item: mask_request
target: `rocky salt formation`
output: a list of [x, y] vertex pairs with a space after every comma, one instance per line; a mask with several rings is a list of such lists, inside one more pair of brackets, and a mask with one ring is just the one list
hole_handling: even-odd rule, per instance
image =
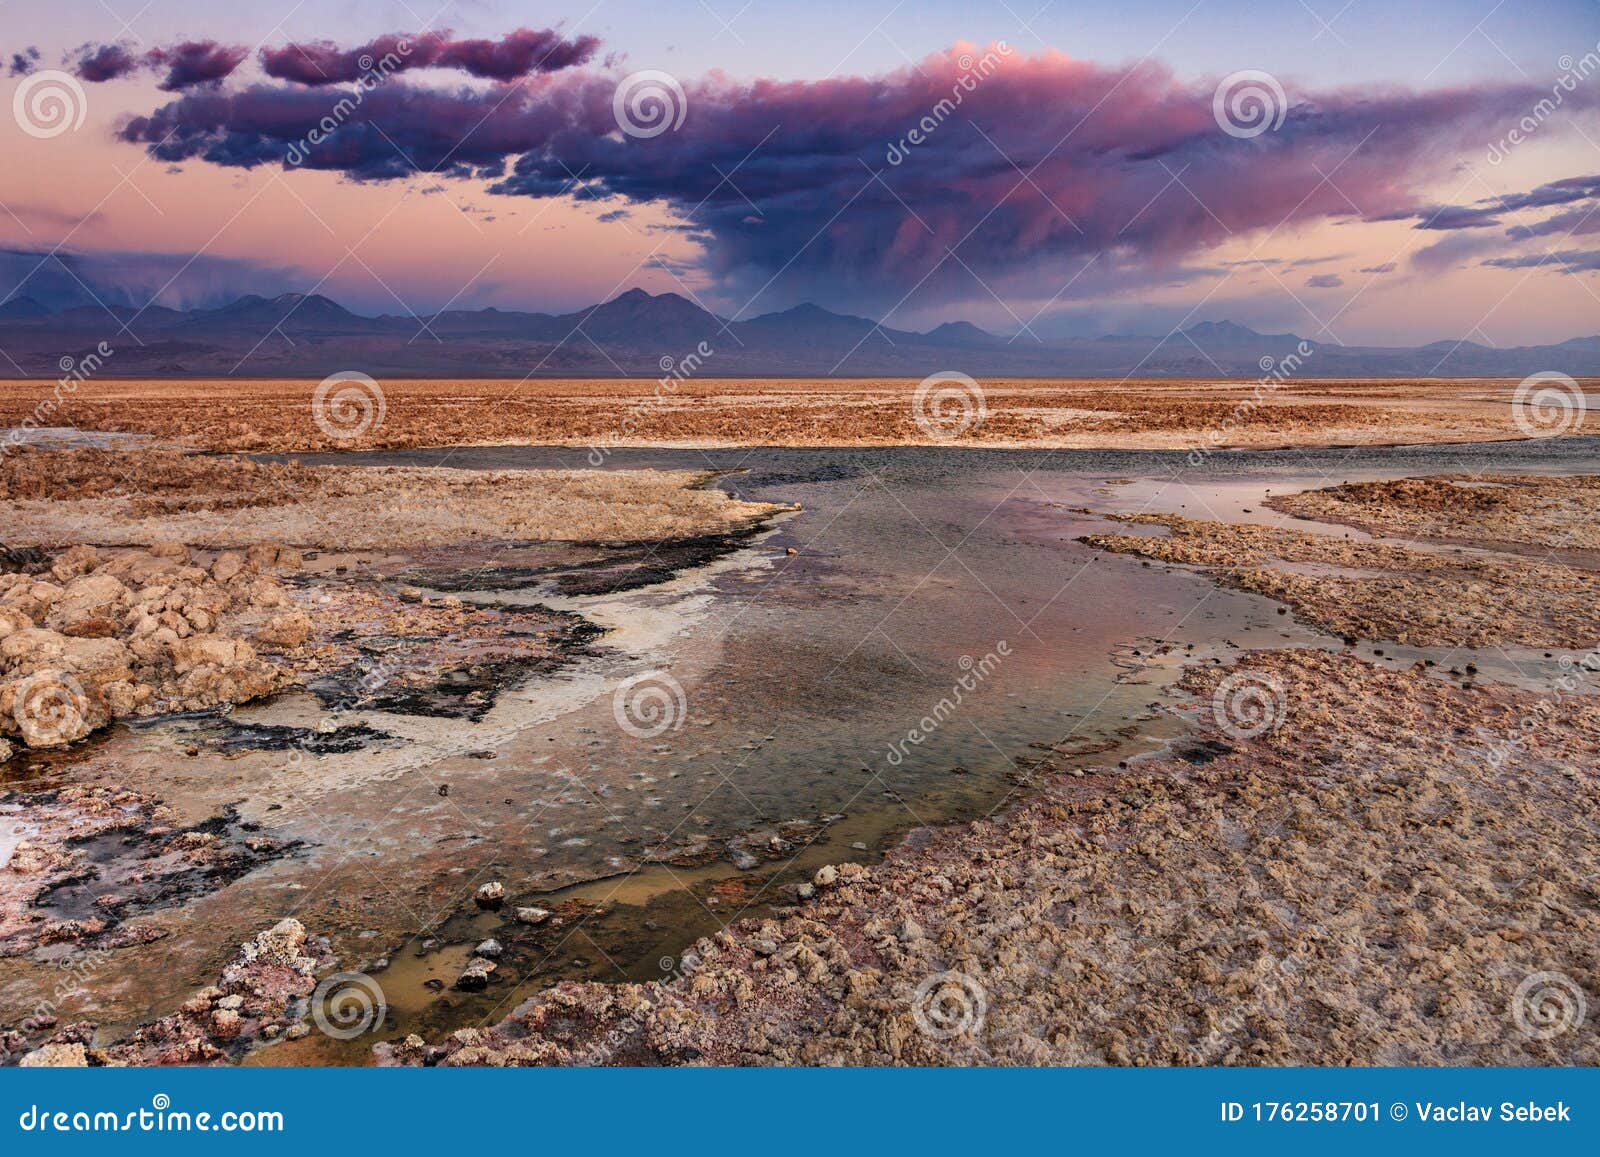
[[[299, 548], [420, 551], [435, 561], [470, 542], [494, 551], [476, 565], [455, 560], [439, 579], [476, 581], [497, 554], [552, 540], [627, 540], [638, 549], [679, 534], [700, 545], [682, 565], [725, 550], [777, 507], [738, 501], [702, 485], [707, 475], [655, 472], [546, 472], [306, 466], [150, 450], [18, 450], [0, 457], [0, 502], [8, 545], [0, 565], [0, 762], [20, 749], [65, 747], [119, 718], [228, 708], [294, 685], [307, 685], [329, 706], [480, 719], [502, 686], [562, 660], [595, 634], [574, 617], [526, 606], [478, 607], [335, 566], [307, 575]], [[617, 585], [666, 578], [618, 549], [612, 561], [596, 546], [570, 567]], [[551, 547], [550, 557], [525, 562], [532, 571], [558, 571], [565, 552]]]
[[[235, 1061], [260, 1043], [306, 1036], [312, 1026], [306, 1021], [307, 999], [316, 987], [316, 973], [331, 963], [325, 944], [310, 939], [299, 921], [288, 917], [241, 946], [214, 985], [201, 989], [172, 1014], [140, 1027], [128, 1036], [103, 1046], [96, 1046], [96, 1025], [84, 1022], [68, 1025], [19, 1055], [21, 1066], [183, 1065], [214, 1065]], [[22, 1031], [0, 1032], [0, 1045], [11, 1055], [28, 1046]]]
[[1269, 498], [1265, 506], [1304, 518], [1352, 525], [1374, 534], [1534, 549], [1539, 553], [1600, 550], [1600, 476], [1528, 476], [1450, 474], [1356, 483]]
[[598, 633], [577, 618], [536, 607], [483, 607], [450, 595], [432, 598], [402, 586], [302, 577], [299, 551], [269, 546], [207, 554], [164, 544], [147, 550], [74, 547], [49, 557], [32, 569], [0, 576], [0, 760], [22, 749], [67, 747], [117, 719], [228, 708], [295, 686], [307, 686], [333, 710], [365, 708], [476, 719], [491, 709], [500, 688], [532, 672], [560, 665]]
[[[1165, 527], [1166, 535], [1094, 534], [1080, 540], [1100, 549], [1168, 563], [1205, 568], [1215, 582], [1286, 602], [1308, 623], [1344, 638], [1386, 639], [1412, 645], [1563, 647], [1600, 641], [1600, 573], [1559, 562], [1548, 556], [1487, 555], [1347, 539], [1266, 526], [1193, 520], [1176, 514], [1106, 515], [1126, 525]], [[1589, 489], [1590, 501], [1575, 513], [1590, 520], [1600, 515], [1600, 489]]]
[[144, 550], [105, 551], [82, 545], [59, 552], [38, 572], [0, 574], [0, 735], [11, 747], [48, 748], [69, 745], [117, 718], [206, 709], [247, 701], [277, 690], [291, 678], [289, 669], [262, 656], [303, 644], [311, 632], [311, 617], [295, 605], [274, 574], [300, 565], [298, 553], [264, 545], [244, 553], [225, 551], [201, 566], [186, 546], [167, 544]]

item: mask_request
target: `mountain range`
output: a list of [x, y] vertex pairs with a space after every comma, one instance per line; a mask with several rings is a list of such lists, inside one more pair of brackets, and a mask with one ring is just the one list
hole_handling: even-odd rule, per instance
[[1496, 348], [1463, 340], [1412, 347], [1362, 347], [1314, 342], [1291, 333], [1263, 334], [1231, 322], [1203, 322], [1171, 334], [1040, 341], [1025, 333], [1007, 339], [966, 322], [949, 322], [927, 332], [911, 332], [808, 304], [736, 322], [719, 317], [680, 295], [631, 289], [604, 303], [561, 315], [493, 309], [449, 310], [426, 316], [361, 316], [322, 295], [245, 296], [219, 308], [179, 310], [161, 307], [81, 306], [57, 310], [23, 295], [0, 303], [0, 374], [55, 378], [69, 359], [80, 359], [103, 342], [112, 350], [99, 373], [119, 377], [319, 377], [346, 369], [381, 377], [660, 377], [674, 370], [706, 377], [920, 377], [949, 369], [975, 376], [1260, 378], [1287, 355], [1298, 355], [1294, 377], [1522, 376], [1541, 371], [1600, 375], [1600, 335], [1549, 345]]

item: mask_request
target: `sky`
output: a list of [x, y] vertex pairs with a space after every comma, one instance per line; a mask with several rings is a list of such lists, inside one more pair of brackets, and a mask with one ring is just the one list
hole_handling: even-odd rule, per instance
[[1416, 344], [1459, 337], [1505, 347], [1600, 333], [1600, 3], [1590, 0], [1155, 2], [809, 0], [579, 0], [575, 3], [273, 1], [226, 7], [183, 0], [10, 0], [0, 30], [9, 117], [0, 177], [0, 298], [213, 307], [244, 293], [320, 292], [361, 313], [425, 314], [449, 307], [569, 311], [633, 288], [679, 293], [740, 319], [808, 302], [917, 330], [961, 318], [1009, 335], [1157, 334], [1209, 319], [1348, 344]]

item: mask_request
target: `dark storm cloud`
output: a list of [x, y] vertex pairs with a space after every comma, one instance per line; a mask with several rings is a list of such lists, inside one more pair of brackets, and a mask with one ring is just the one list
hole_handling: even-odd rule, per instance
[[[1425, 92], [1295, 94], [1279, 128], [1247, 139], [1221, 131], [1213, 114], [1213, 83], [1185, 83], [1154, 63], [1113, 70], [1052, 53], [1033, 55], [961, 46], [888, 76], [738, 83], [719, 76], [683, 84], [686, 111], [681, 127], [647, 138], [620, 133], [612, 105], [617, 78], [580, 73], [538, 78], [514, 90], [420, 89], [395, 79], [374, 87], [300, 163], [365, 179], [400, 177], [420, 169], [462, 176], [515, 158], [492, 192], [660, 205], [679, 214], [705, 246], [705, 267], [728, 282], [761, 284], [781, 272], [798, 293], [870, 286], [887, 294], [925, 284], [935, 293], [975, 292], [975, 280], [1018, 278], [1055, 286], [1089, 256], [1103, 255], [1094, 272], [1155, 281], [1176, 276], [1194, 255], [1237, 235], [1320, 219], [1414, 219], [1417, 188], [1447, 171], [1455, 152], [1520, 114], [1536, 91], [1528, 85], [1485, 84]], [[330, 94], [295, 85], [190, 94], [126, 125], [124, 139], [146, 144], [158, 158], [241, 166], [274, 163], [330, 113]], [[1589, 195], [1578, 178], [1534, 191], [1546, 204]], [[1571, 101], [1570, 113], [1593, 110], [1596, 93]], [[348, 69], [347, 55], [326, 55], [318, 66]], [[1512, 198], [1463, 212], [1503, 213]], [[977, 56], [993, 65], [972, 81]]]
[[123, 44], [114, 43], [102, 45], [86, 45], [78, 49], [74, 71], [79, 79], [93, 83], [101, 83], [127, 75], [139, 70], [143, 66], [141, 60]]
[[160, 86], [164, 91], [180, 91], [193, 86], [218, 82], [232, 74], [248, 54], [248, 49], [242, 46], [221, 44], [213, 41], [189, 41], [168, 47], [152, 49], [145, 57], [149, 65], [157, 69], [165, 68], [167, 73]]
[[261, 68], [271, 77], [314, 87], [357, 81], [387, 60], [385, 74], [427, 68], [456, 69], [472, 76], [504, 82], [572, 67], [590, 61], [601, 43], [592, 35], [566, 39], [554, 29], [534, 30], [517, 29], [498, 39], [454, 39], [449, 32], [429, 32], [412, 35], [390, 34], [349, 49], [328, 41], [298, 42], [260, 51]]
[[124, 42], [100, 45], [86, 44], [68, 54], [75, 74], [79, 79], [93, 83], [101, 83], [146, 70], [166, 73], [159, 86], [166, 91], [182, 91], [201, 85], [215, 85], [233, 74], [248, 54], [248, 49], [240, 45], [226, 45], [209, 39], [156, 47], [138, 55]]

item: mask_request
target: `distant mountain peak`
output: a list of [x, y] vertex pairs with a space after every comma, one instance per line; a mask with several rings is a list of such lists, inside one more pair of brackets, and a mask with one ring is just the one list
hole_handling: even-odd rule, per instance
[[[121, 373], [196, 377], [245, 368], [266, 374], [319, 376], [358, 363], [365, 373], [444, 376], [521, 376], [532, 366], [552, 375], [656, 375], [667, 356], [679, 361], [706, 342], [712, 347], [697, 372], [726, 376], [888, 375], [916, 379], [941, 368], [998, 376], [1116, 377], [1125, 375], [1258, 377], [1269, 360], [1284, 359], [1304, 341], [1317, 353], [1300, 372], [1322, 377], [1396, 377], [1432, 373], [1508, 377], [1549, 369], [1586, 377], [1600, 372], [1600, 336], [1574, 338], [1560, 344], [1496, 349], [1469, 342], [1441, 342], [1419, 349], [1312, 343], [1293, 334], [1265, 334], [1230, 320], [1202, 321], [1179, 333], [1014, 341], [958, 319], [918, 333], [809, 302], [737, 322], [717, 316], [678, 292], [656, 294], [635, 286], [604, 302], [559, 315], [494, 309], [446, 310], [425, 321], [437, 341], [417, 342], [417, 317], [365, 317], [318, 293], [248, 294], [217, 308], [109, 307], [113, 318], [136, 317], [144, 345], [117, 351]], [[91, 345], [106, 327], [106, 309], [88, 305], [60, 308], [53, 299], [19, 295], [0, 303], [0, 341], [16, 366], [36, 374]]]
[[974, 324], [963, 320], [943, 323], [923, 335], [931, 339], [951, 342], [970, 341], [988, 342], [997, 340], [996, 336]]
[[1265, 336], [1257, 331], [1229, 320], [1215, 321], [1207, 321], [1198, 323], [1182, 331], [1189, 336], [1209, 336], [1235, 338], [1257, 338]]
[[31, 296], [24, 295], [10, 298], [0, 304], [0, 317], [12, 319], [26, 319], [44, 316], [54, 312]]
[[1243, 346], [1260, 347], [1263, 342], [1278, 343], [1300, 342], [1306, 340], [1293, 333], [1265, 334], [1230, 320], [1200, 322], [1181, 331], [1183, 336], [1200, 345], [1208, 344], [1214, 347], [1238, 347]]

